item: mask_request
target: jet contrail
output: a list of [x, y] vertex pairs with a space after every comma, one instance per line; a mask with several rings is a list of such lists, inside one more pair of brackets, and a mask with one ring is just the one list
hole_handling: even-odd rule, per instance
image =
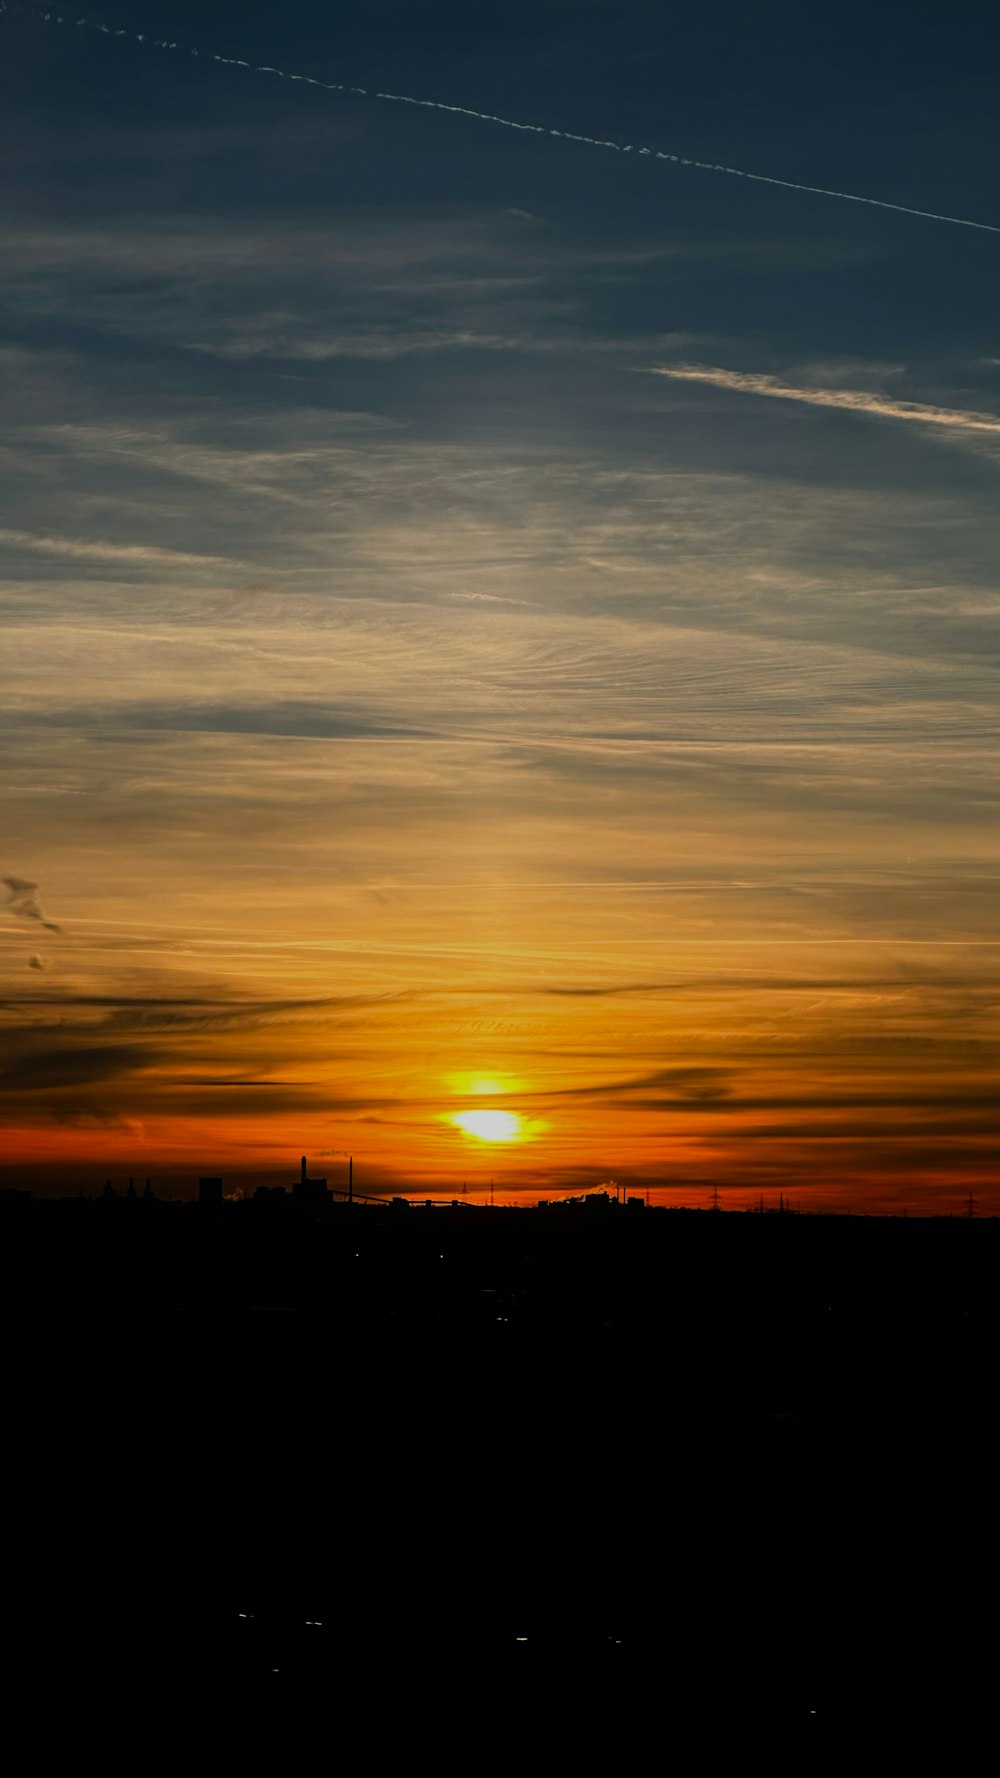
[[1000, 234], [1000, 226], [930, 211], [885, 200], [775, 177], [656, 149], [522, 121], [457, 104], [318, 79], [271, 66], [203, 50], [143, 32], [99, 22], [76, 12], [63, 14], [26, 4], [24, 0], [0, 0], [0, 14], [20, 11], [44, 22], [86, 28], [111, 37], [124, 38], [153, 48], [314, 87], [327, 92], [363, 96], [370, 99], [408, 105], [462, 116], [517, 131], [535, 134], [721, 174], [801, 192], [853, 202], [934, 221]]

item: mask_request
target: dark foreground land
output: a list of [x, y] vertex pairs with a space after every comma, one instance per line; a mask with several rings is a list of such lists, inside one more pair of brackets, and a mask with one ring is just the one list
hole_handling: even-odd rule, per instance
[[662, 1697], [664, 1709], [740, 1695], [812, 1731], [814, 1709], [827, 1720], [872, 1698], [927, 1702], [959, 1667], [967, 1693], [994, 1658], [995, 1501], [1000, 1255], [998, 1224], [697, 1213], [346, 1209], [311, 1218], [253, 1215], [250, 1208], [52, 1206], [4, 1215], [0, 1267], [4, 1311], [8, 1634], [34, 1661], [248, 1688], [337, 1685], [340, 1711], [363, 1710], [400, 1683], [504, 1673], [520, 1684], [559, 1664]]

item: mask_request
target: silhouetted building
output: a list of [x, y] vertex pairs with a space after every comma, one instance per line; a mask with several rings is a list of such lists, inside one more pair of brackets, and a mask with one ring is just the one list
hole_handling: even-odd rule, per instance
[[0, 1211], [13, 1213], [19, 1211], [26, 1211], [33, 1202], [32, 1192], [18, 1188], [1, 1188], [0, 1193]]
[[204, 1207], [216, 1207], [221, 1206], [223, 1199], [223, 1179], [219, 1177], [201, 1177], [198, 1182], [198, 1203]]
[[291, 1193], [283, 1186], [259, 1186], [252, 1197], [254, 1215], [282, 1218], [292, 1213], [293, 1201]]
[[330, 1200], [326, 1178], [309, 1178], [307, 1171], [307, 1159], [302, 1155], [300, 1166], [300, 1176], [293, 1188], [293, 1198], [297, 1205], [302, 1206], [315, 1207], [328, 1204]]

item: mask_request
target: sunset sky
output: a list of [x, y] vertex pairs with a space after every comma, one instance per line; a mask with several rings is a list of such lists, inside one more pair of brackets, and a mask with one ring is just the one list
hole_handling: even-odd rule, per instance
[[[205, 59], [207, 51], [999, 225], [998, 20], [985, 5], [661, 0], [345, 0], [330, 7], [116, 0], [114, 23], [202, 48], [198, 58], [9, 9], [0, 14], [0, 612], [0, 1175], [51, 1190], [129, 1174], [184, 1193], [199, 1172], [223, 1172], [230, 1190], [294, 1173], [302, 1152], [335, 1183], [352, 1154], [358, 1188], [535, 1198], [615, 1180], [664, 1202], [775, 1200], [860, 1209], [1000, 1208], [1000, 720], [1000, 344], [997, 234], [367, 97], [335, 94]], [[484, 1141], [467, 1119], [481, 1110], [511, 1114]]]

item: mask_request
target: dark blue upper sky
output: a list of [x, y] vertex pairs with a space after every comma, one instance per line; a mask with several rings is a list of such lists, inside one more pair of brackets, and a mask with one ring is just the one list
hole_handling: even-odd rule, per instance
[[[670, 329], [725, 328], [738, 301], [741, 326], [810, 347], [820, 329], [827, 349], [845, 353], [950, 352], [958, 327], [964, 346], [988, 351], [997, 310], [997, 246], [988, 236], [661, 163], [642, 163], [549, 138], [525, 137], [468, 119], [332, 95], [10, 13], [4, 17], [6, 211], [31, 216], [273, 215], [316, 218], [340, 206], [505, 206], [543, 211], [550, 225], [574, 240], [651, 247], [735, 240], [757, 261], [735, 286], [713, 267], [670, 290]], [[735, 4], [666, 6], [643, 0], [604, 4], [340, 4], [327, 8], [122, 2], [116, 20], [181, 42], [332, 79], [412, 93], [912, 205], [992, 222], [999, 216], [997, 121], [999, 25], [984, 6]], [[626, 283], [585, 292], [592, 320], [618, 327], [663, 327], [663, 279], [640, 271]]]
[[[701, 467], [748, 462], [764, 476], [787, 467], [783, 427], [765, 424], [760, 402], [730, 401], [722, 440], [713, 396], [697, 397], [682, 436], [662, 425], [663, 399], [690, 395], [639, 381], [633, 372], [656, 362], [694, 360], [742, 374], [803, 374], [960, 409], [989, 406], [996, 384], [999, 236], [505, 128], [446, 113], [322, 91], [207, 61], [209, 50], [324, 78], [421, 96], [982, 221], [1000, 221], [997, 80], [1000, 22], [982, 5], [887, 4], [805, 7], [782, 0], [579, 3], [457, 5], [374, 0], [325, 8], [121, 1], [115, 23], [179, 41], [174, 53], [10, 10], [0, 17], [5, 69], [4, 208], [11, 234], [0, 300], [0, 329], [12, 346], [71, 354], [79, 397], [130, 411], [137, 399], [211, 401], [214, 413], [283, 405], [296, 377], [304, 406], [370, 409], [431, 434], [515, 441], [543, 435]], [[928, 478], [927, 446], [827, 414], [822, 427], [797, 427], [796, 474], [821, 480], [867, 475], [889, 486]], [[975, 452], [958, 461], [934, 452], [935, 483], [992, 489]]]

